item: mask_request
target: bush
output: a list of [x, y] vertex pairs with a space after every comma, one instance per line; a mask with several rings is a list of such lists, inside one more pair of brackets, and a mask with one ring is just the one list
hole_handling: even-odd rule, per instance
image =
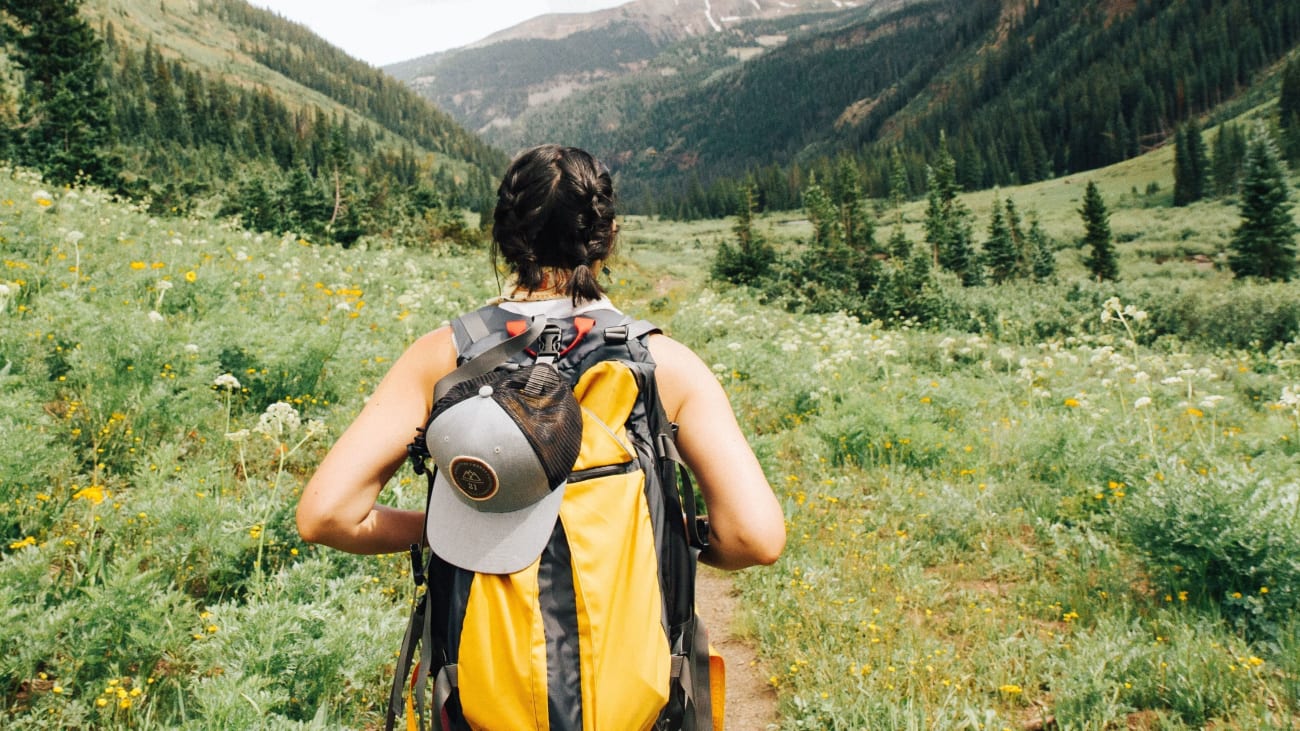
[[1142, 489], [1134, 488], [1131, 500], [1119, 517], [1126, 536], [1146, 562], [1160, 591], [1176, 595], [1183, 591], [1191, 604], [1215, 608], [1254, 638], [1272, 638], [1300, 605], [1300, 512], [1297, 501], [1300, 482], [1277, 482], [1243, 468], [1229, 467], [1208, 476], [1177, 465], [1160, 472], [1156, 472]]

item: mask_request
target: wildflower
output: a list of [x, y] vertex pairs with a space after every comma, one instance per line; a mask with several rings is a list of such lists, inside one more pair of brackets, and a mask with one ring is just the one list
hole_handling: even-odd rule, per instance
[[76, 230], [72, 230], [67, 232], [65, 237], [68, 242], [75, 245], [84, 238], [85, 234], [83, 232]]
[[160, 292], [164, 292], [169, 290], [173, 288], [173, 283], [168, 280], [159, 280], [155, 285], [155, 289]]
[[42, 208], [46, 208], [53, 205], [53, 198], [50, 193], [42, 189], [36, 191], [32, 194], [32, 198], [35, 203]]
[[213, 385], [216, 388], [231, 391], [236, 391], [241, 389], [242, 385], [234, 375], [230, 373], [225, 373], [214, 378]]
[[97, 485], [92, 485], [74, 493], [73, 499], [84, 499], [97, 505], [103, 502], [106, 496], [103, 486]]
[[238, 443], [244, 441], [249, 437], [250, 433], [249, 429], [241, 429], [234, 432], [229, 432], [224, 435], [227, 440]]
[[316, 419], [311, 419], [307, 421], [305, 429], [307, 438], [313, 438], [325, 434], [327, 427], [323, 421]]
[[191, 270], [184, 274], [185, 281], [189, 283], [194, 283], [197, 279], [197, 275], [195, 271]]
[[1140, 409], [1148, 406], [1152, 403], [1152, 399], [1146, 396], [1142, 396], [1135, 400], [1134, 405], [1134, 409]]
[[10, 550], [17, 550], [36, 545], [36, 539], [30, 535], [18, 541], [12, 542], [9, 545]]
[[152, 322], [156, 323], [160, 323], [165, 320], [164, 316], [156, 310], [151, 310], [148, 314], [148, 319]]
[[1161, 382], [1164, 385], [1177, 385], [1183, 383], [1184, 381], [1182, 377], [1176, 375], [1164, 378]]
[[184, 347], [185, 353], [192, 355], [199, 353], [200, 349], [198, 345], [193, 343], [187, 343]]
[[252, 430], [270, 436], [279, 436], [287, 432], [294, 432], [301, 424], [299, 413], [291, 404], [284, 402], [277, 402], [269, 406], [259, 418], [259, 424]]
[[1023, 689], [1019, 685], [1013, 684], [1005, 684], [1000, 686], [998, 690], [1005, 695], [1014, 696], [1023, 693]]
[[131, 261], [129, 267], [133, 270], [143, 270], [147, 268], [147, 264], [142, 261]]
[[1202, 399], [1199, 405], [1204, 409], [1214, 409], [1224, 397], [1220, 395], [1215, 394], [1213, 395], [1208, 395]]
[[1071, 408], [1077, 408], [1081, 405], [1080, 401], [1074, 398], [1067, 398], [1063, 401], [1065, 406]]

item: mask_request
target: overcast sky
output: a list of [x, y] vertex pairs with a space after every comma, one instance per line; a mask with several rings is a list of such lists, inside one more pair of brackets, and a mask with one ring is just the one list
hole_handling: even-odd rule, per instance
[[304, 24], [323, 38], [352, 55], [376, 66], [380, 66], [471, 43], [499, 30], [510, 27], [534, 16], [555, 12], [586, 12], [621, 5], [629, 0], [249, 0], [253, 5], [270, 9], [287, 18]]

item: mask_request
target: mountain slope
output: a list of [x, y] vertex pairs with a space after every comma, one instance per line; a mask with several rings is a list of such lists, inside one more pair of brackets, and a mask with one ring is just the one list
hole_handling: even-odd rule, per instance
[[[873, 4], [798, 19], [739, 22], [723, 32], [681, 40], [624, 73], [550, 89], [557, 103], [526, 83], [517, 83], [502, 62], [499, 85], [486, 79], [461, 95], [499, 101], [525, 87], [535, 91], [522, 114], [505, 110], [483, 135], [506, 150], [546, 138], [586, 146], [612, 162], [629, 201], [642, 210], [717, 215], [734, 205], [734, 187], [742, 177], [756, 181], [762, 201], [777, 206], [795, 205], [809, 168], [825, 174], [840, 155], [853, 158], [873, 195], [884, 195], [895, 150], [914, 193], [920, 190], [941, 131], [947, 133], [962, 185], [970, 189], [1027, 182], [1115, 163], [1166, 141], [1179, 124], [1246, 93], [1264, 72], [1300, 42], [1300, 4], [1247, 0], [920, 0], [911, 3]], [[476, 51], [508, 48], [501, 42]], [[763, 39], [781, 38], [764, 48]]]
[[[635, 0], [615, 8], [584, 14], [551, 14], [538, 17], [464, 48], [390, 65], [384, 69], [457, 117], [464, 125], [482, 132], [496, 142], [499, 131], [529, 109], [554, 104], [576, 92], [639, 73], [674, 44], [689, 38], [732, 35], [731, 30], [754, 21], [808, 23], [823, 15], [836, 15], [863, 6], [899, 5], [903, 0], [867, 0], [863, 3], [832, 0]], [[779, 43], [784, 38], [775, 33], [762, 40], [768, 44]], [[756, 46], [751, 40], [741, 46]]]
[[251, 227], [305, 232], [350, 241], [365, 233], [391, 232], [423, 219], [425, 210], [482, 205], [506, 160], [503, 155], [382, 71], [350, 57], [297, 24], [238, 0], [87, 0], [81, 13], [104, 40], [106, 61], [103, 72], [108, 89], [122, 192], [151, 201], [162, 210], [200, 206], [239, 216]]

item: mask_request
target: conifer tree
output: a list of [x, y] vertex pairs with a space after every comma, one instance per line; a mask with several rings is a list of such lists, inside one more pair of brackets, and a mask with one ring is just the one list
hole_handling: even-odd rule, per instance
[[982, 279], [972, 242], [972, 232], [969, 212], [958, 198], [959, 187], [957, 182], [955, 161], [948, 151], [946, 136], [941, 132], [938, 159], [927, 171], [928, 204], [924, 222], [926, 241], [930, 244], [934, 263], [956, 273], [965, 286], [979, 284]]
[[1262, 127], [1250, 141], [1241, 184], [1240, 201], [1241, 222], [1233, 234], [1230, 244], [1229, 264], [1235, 276], [1289, 281], [1295, 273], [1297, 228], [1291, 214], [1291, 196], [1284, 168], [1275, 145]]
[[1216, 195], [1225, 196], [1235, 192], [1244, 160], [1247, 146], [1246, 137], [1240, 125], [1225, 123], [1220, 126], [1213, 145], [1212, 170], [1213, 187]]
[[1286, 66], [1283, 73], [1278, 104], [1278, 122], [1281, 135], [1282, 152], [1288, 162], [1293, 164], [1300, 163], [1300, 59], [1293, 59]]
[[1174, 206], [1184, 206], [1204, 198], [1209, 189], [1210, 165], [1202, 132], [1198, 122], [1194, 119], [1176, 131], [1176, 143], [1174, 170]]
[[1004, 200], [1007, 226], [1011, 237], [1017, 261], [1013, 275], [1017, 277], [1026, 278], [1030, 276], [1033, 256], [1030, 250], [1019, 212], [1013, 200], [1009, 197]]
[[1042, 282], [1048, 281], [1055, 277], [1056, 269], [1056, 262], [1054, 252], [1054, 247], [1050, 238], [1042, 229], [1036, 217], [1031, 222], [1030, 228], [1027, 234], [1028, 246], [1032, 255], [1032, 276], [1035, 281]]
[[994, 284], [999, 284], [1015, 276], [1020, 260], [1019, 254], [1016, 249], [1011, 230], [1006, 218], [1002, 205], [995, 195], [988, 233], [988, 238], [984, 245], [983, 260], [989, 270], [989, 274]]
[[1091, 248], [1090, 254], [1085, 258], [1085, 264], [1094, 278], [1098, 280], [1117, 280], [1119, 275], [1117, 256], [1109, 223], [1109, 214], [1095, 181], [1088, 181], [1083, 204], [1079, 210], [1085, 226], [1085, 236], [1082, 244]]
[[20, 162], [39, 168], [53, 183], [73, 183], [81, 175], [94, 182], [109, 183], [116, 176], [106, 150], [110, 138], [111, 109], [99, 75], [102, 64], [102, 43], [79, 14], [80, 0], [0, 0], [0, 10], [10, 22], [10, 32], [15, 38], [14, 60], [23, 71], [19, 139], [15, 140]]
[[720, 243], [712, 265], [712, 276], [715, 280], [750, 286], [758, 285], [768, 276], [776, 258], [775, 249], [753, 228], [753, 216], [757, 209], [755, 189], [752, 185], [744, 188], [741, 193], [742, 198], [735, 223], [732, 228], [735, 243], [724, 242]]

